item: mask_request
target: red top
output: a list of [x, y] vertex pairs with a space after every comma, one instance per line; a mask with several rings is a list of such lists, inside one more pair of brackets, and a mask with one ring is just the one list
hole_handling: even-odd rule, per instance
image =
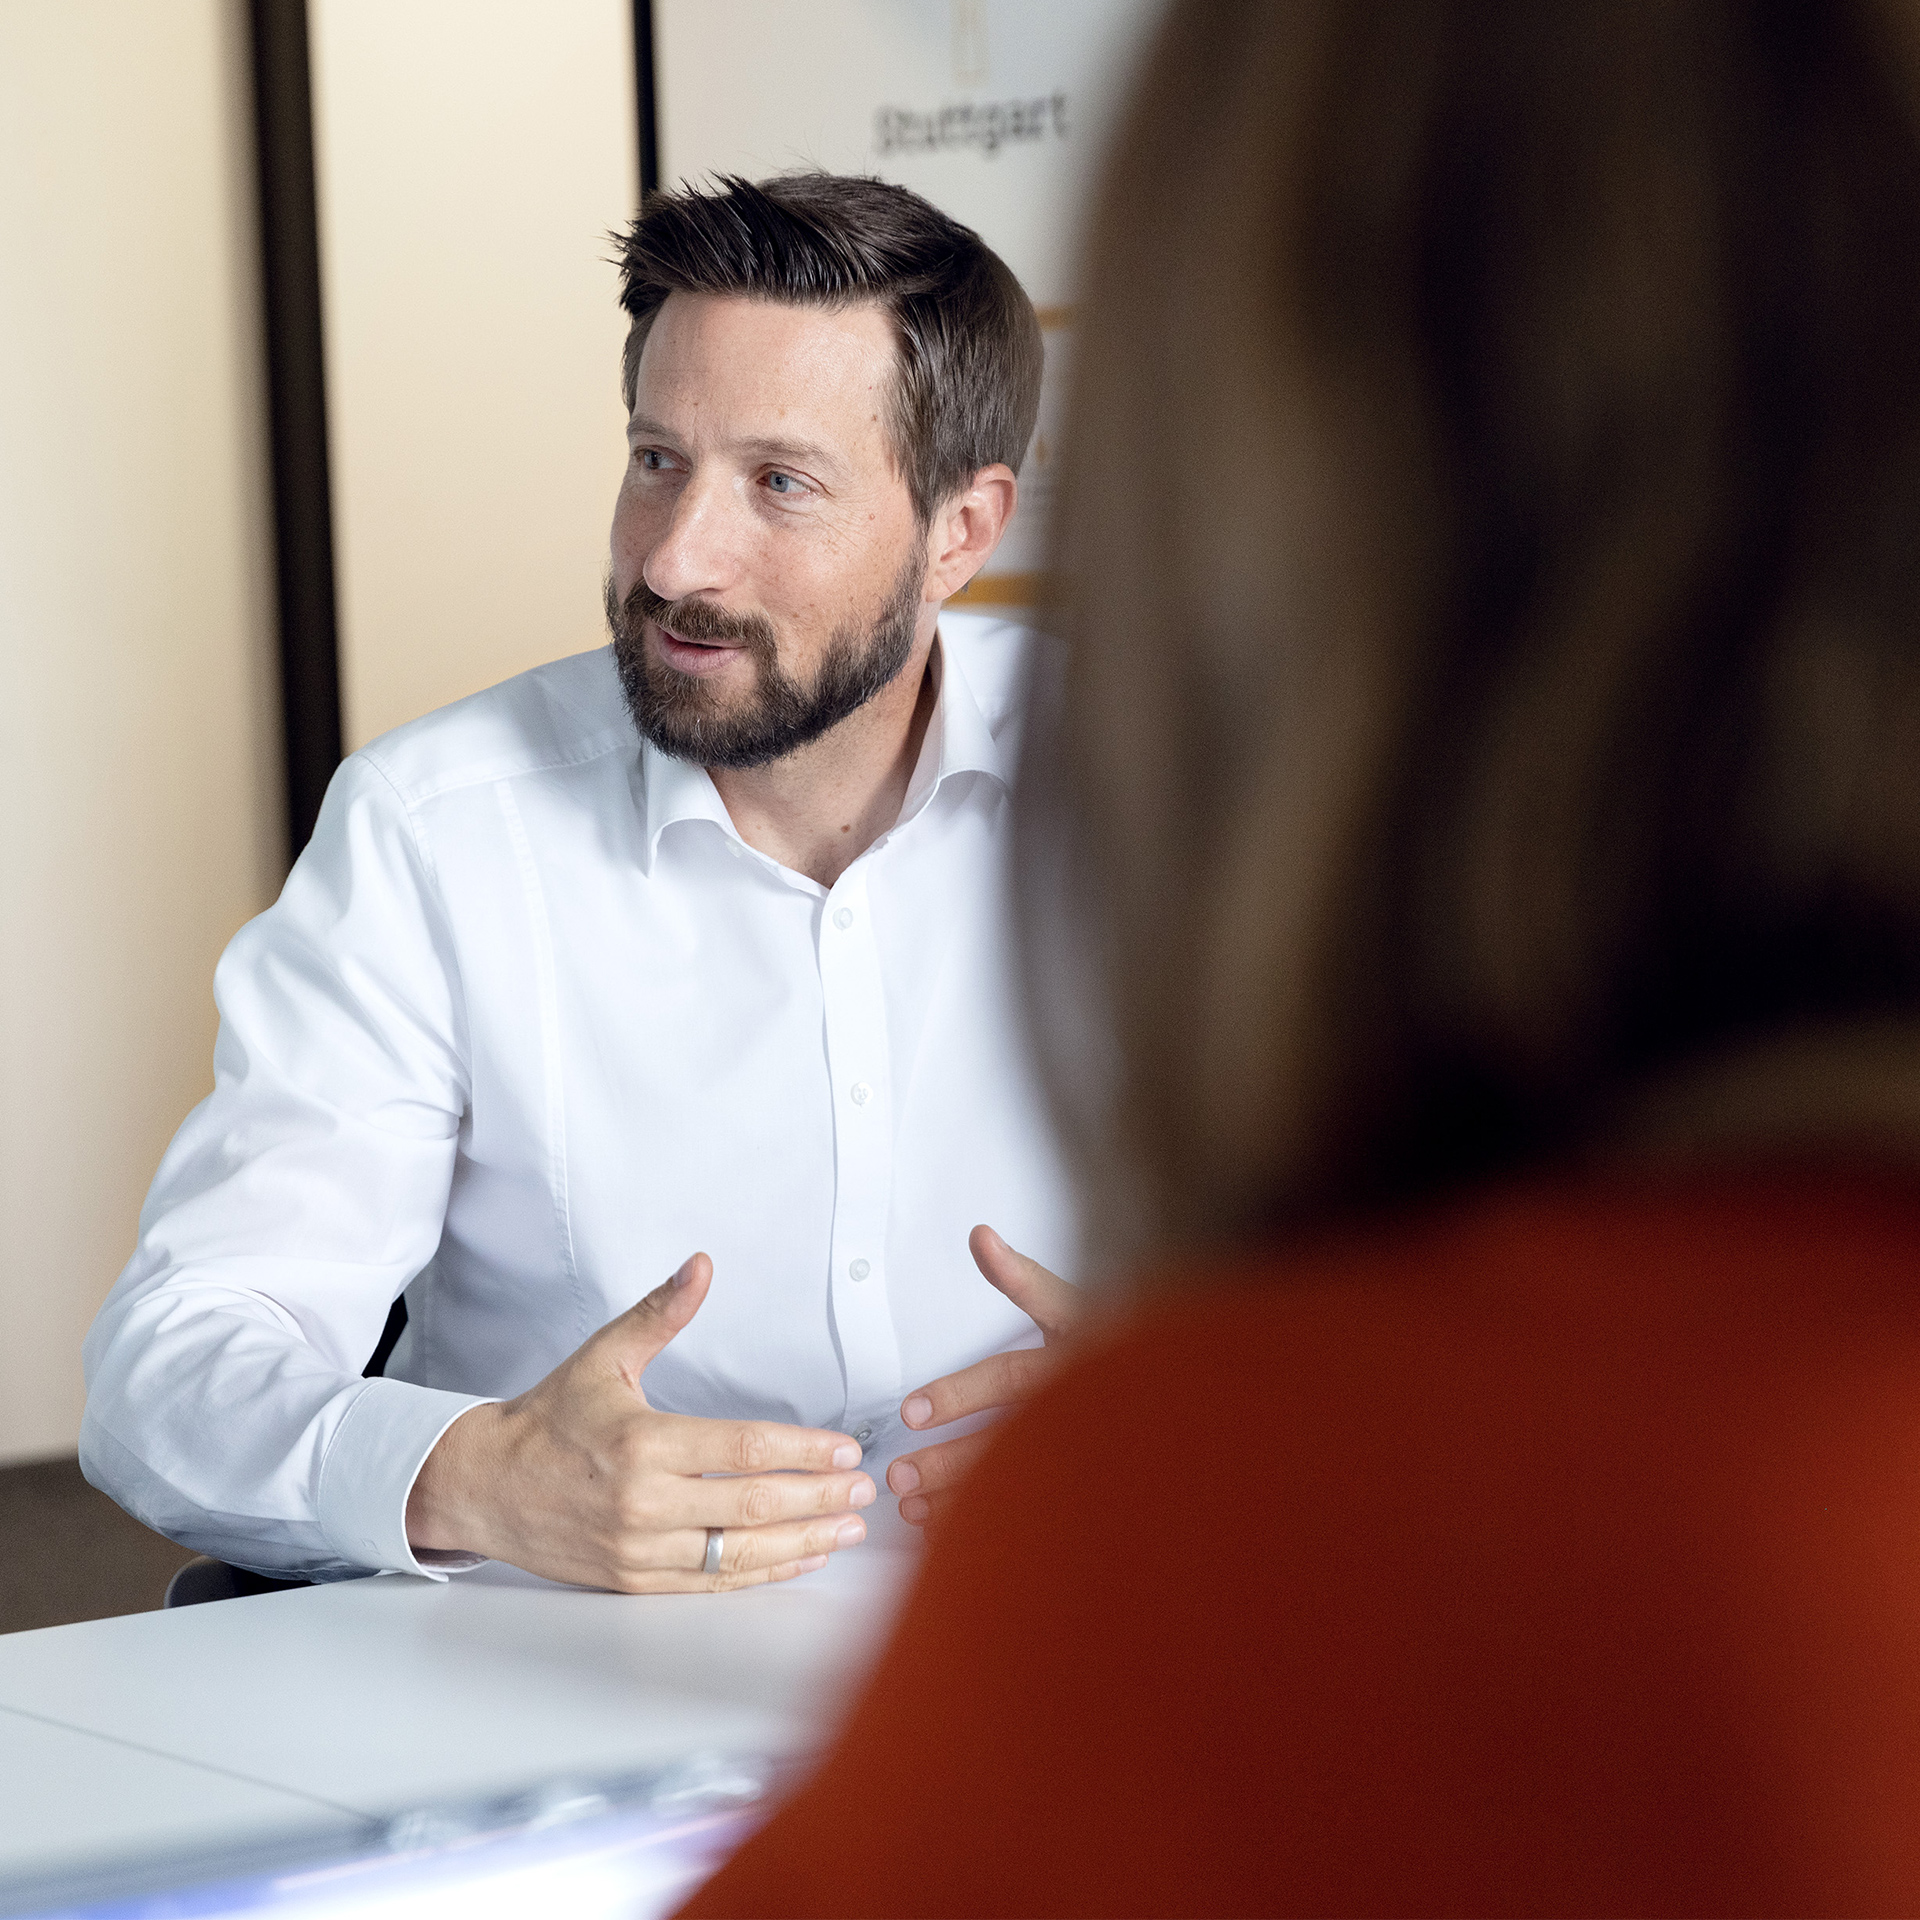
[[1920, 1189], [1889, 1176], [1798, 1174], [1652, 1186], [1536, 1188], [1490, 1195], [1314, 1246], [1220, 1261], [1218, 1290], [1139, 1313], [1008, 1423], [942, 1532], [866, 1696], [824, 1767], [684, 1910], [687, 1914], [1920, 1913]]

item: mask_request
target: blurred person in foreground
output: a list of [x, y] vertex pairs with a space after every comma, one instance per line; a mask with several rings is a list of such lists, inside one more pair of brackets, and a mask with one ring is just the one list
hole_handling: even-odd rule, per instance
[[1920, 66], [1914, 13], [1865, 5], [1193, 4], [1174, 12], [1122, 137], [1091, 247], [1066, 530], [1072, 658], [1029, 753], [1017, 833], [1035, 1035], [1128, 1307], [1000, 1433], [947, 1516], [888, 1655], [819, 1775], [693, 1900], [689, 1913], [1902, 1912], [1920, 1911]]

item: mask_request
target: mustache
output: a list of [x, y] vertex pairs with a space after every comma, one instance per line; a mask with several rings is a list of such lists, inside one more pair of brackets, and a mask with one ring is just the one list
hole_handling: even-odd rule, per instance
[[616, 609], [611, 577], [606, 589], [609, 622], [619, 639], [630, 645], [636, 643], [643, 620], [649, 620], [688, 641], [743, 645], [763, 659], [774, 658], [777, 637], [771, 620], [764, 614], [731, 614], [702, 600], [666, 601], [638, 579]]

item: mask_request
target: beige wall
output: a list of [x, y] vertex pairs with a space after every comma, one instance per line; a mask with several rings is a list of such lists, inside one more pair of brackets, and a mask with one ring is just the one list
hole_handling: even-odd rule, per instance
[[259, 380], [249, 124], [239, 6], [225, 0], [0, 0], [0, 809], [0, 1462], [71, 1449], [82, 1400], [77, 1346], [94, 1309], [130, 1251], [138, 1206], [171, 1131], [211, 1083], [211, 968], [223, 943], [277, 885], [282, 835]]
[[638, 195], [630, 0], [405, 0], [313, 0], [310, 5], [345, 736], [350, 749], [403, 721], [546, 660], [604, 642], [601, 590], [613, 498], [625, 457], [617, 370], [624, 329], [605, 234], [631, 217]]

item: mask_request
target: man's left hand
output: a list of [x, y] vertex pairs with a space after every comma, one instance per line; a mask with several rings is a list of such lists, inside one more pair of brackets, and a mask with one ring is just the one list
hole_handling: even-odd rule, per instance
[[[969, 1248], [981, 1274], [1033, 1320], [1046, 1338], [1044, 1347], [1001, 1352], [917, 1390], [903, 1401], [901, 1415], [905, 1425], [916, 1430], [941, 1426], [971, 1414], [1014, 1405], [1031, 1395], [1057, 1363], [1061, 1344], [1087, 1314], [1080, 1290], [1008, 1246], [992, 1228], [981, 1224], [969, 1235]], [[888, 1487], [899, 1496], [900, 1517], [918, 1527], [938, 1518], [954, 1487], [991, 1438], [980, 1431], [896, 1457], [887, 1472]]]

